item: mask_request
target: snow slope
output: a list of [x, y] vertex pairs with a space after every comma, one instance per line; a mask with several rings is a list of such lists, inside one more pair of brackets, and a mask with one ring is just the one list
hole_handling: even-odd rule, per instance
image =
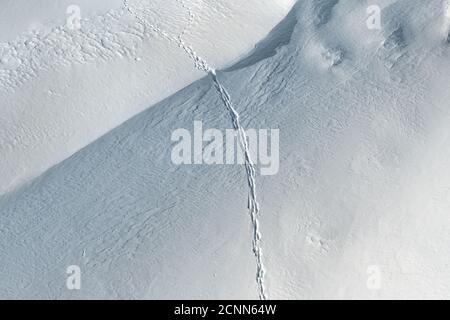
[[[3, 0], [0, 12], [0, 126], [0, 194], [10, 191], [58, 163], [133, 116], [203, 76], [179, 47], [179, 40], [188, 42], [213, 65], [219, 68], [237, 59], [250, 50], [257, 41], [265, 36], [275, 24], [283, 18], [294, 0], [216, 0], [151, 0], [113, 0], [77, 1], [78, 10], [73, 9], [70, 1], [40, 0], [36, 1], [14, 0]], [[76, 29], [75, 19], [77, 11], [81, 14], [80, 29]]]
[[[7, 298], [231, 298], [258, 298], [261, 294], [261, 282], [269, 299], [315, 298], [449, 298], [450, 190], [450, 130], [448, 125], [450, 118], [450, 50], [448, 21], [444, 1], [379, 0], [382, 16], [381, 30], [369, 30], [366, 25], [368, 1], [306, 0], [297, 3], [289, 14], [249, 55], [221, 72], [206, 68], [209, 74], [121, 125], [46, 172], [31, 183], [0, 197], [0, 297]], [[280, 128], [280, 172], [273, 176], [253, 176], [247, 165], [174, 165], [171, 161], [171, 133], [178, 128], [192, 129], [195, 119], [210, 128]], [[82, 271], [82, 290], [70, 291], [65, 287], [66, 267], [78, 264]], [[256, 216], [261, 238], [256, 244], [263, 254], [255, 257], [254, 221], [248, 216], [255, 214], [253, 200], [259, 205]], [[207, 55], [185, 54], [186, 59], [203, 57], [205, 63], [215, 67]], [[378, 270], [379, 287], [369, 285], [373, 270]], [[256, 198], [252, 199], [252, 182], [255, 177]], [[264, 275], [258, 274], [258, 262], [264, 266]]]

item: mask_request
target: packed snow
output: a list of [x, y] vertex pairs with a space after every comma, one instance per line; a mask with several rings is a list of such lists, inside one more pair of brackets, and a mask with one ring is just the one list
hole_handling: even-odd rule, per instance
[[[0, 166], [0, 289], [0, 298], [91, 299], [377, 299], [450, 298], [450, 167], [450, 3], [446, 0], [367, 0], [235, 1], [128, 1], [116, 4], [87, 7], [92, 12], [75, 34], [57, 26], [44, 37], [20, 33], [2, 47], [18, 61], [18, 66], [1, 69]], [[239, 165], [180, 165], [173, 163], [173, 133], [181, 128], [191, 131], [199, 120], [205, 129], [237, 130], [245, 161]], [[247, 141], [249, 129], [279, 129], [279, 173], [263, 175]], [[75, 289], [68, 286], [68, 268], [80, 273], [81, 284]]]

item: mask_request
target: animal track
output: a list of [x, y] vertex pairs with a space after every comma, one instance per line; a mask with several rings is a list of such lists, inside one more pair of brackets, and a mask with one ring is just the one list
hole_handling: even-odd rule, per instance
[[[187, 25], [179, 35], [174, 37], [165, 32], [156, 26], [143, 21], [142, 23], [147, 24], [156, 32], [169, 41], [176, 44], [185, 51], [185, 52], [194, 63], [195, 68], [208, 74], [212, 77], [216, 89], [218, 94], [231, 117], [232, 122], [234, 129], [238, 132], [239, 142], [244, 152], [247, 181], [249, 186], [248, 207], [252, 224], [252, 249], [255, 256], [257, 266], [256, 279], [258, 287], [258, 295], [261, 300], [266, 300], [267, 296], [264, 281], [265, 270], [262, 259], [261, 236], [259, 224], [259, 220], [260, 208], [257, 200], [256, 183], [256, 171], [255, 166], [251, 158], [248, 144], [247, 135], [240, 123], [240, 117], [235, 108], [233, 107], [230, 96], [227, 91], [220, 82], [214, 69], [208, 65], [206, 61], [196, 53], [192, 47], [184, 42], [183, 36], [188, 28], [192, 23], [195, 16], [189, 8], [185, 4], [183, 0], [176, 1], [184, 6], [188, 11], [190, 19]], [[142, 20], [128, 4], [128, 0], [124, 0], [125, 8], [138, 19]]]

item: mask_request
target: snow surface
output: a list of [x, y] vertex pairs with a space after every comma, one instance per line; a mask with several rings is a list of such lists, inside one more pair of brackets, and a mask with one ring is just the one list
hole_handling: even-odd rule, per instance
[[[66, 24], [72, 13], [66, 14], [70, 1], [41, 0], [37, 1], [19, 0], [2, 0], [6, 5], [0, 9], [0, 76], [0, 174], [0, 194], [13, 190], [66, 158], [133, 116], [202, 77], [203, 73], [193, 67], [192, 60], [179, 48], [178, 37], [189, 43], [217, 69], [244, 55], [283, 18], [293, 4], [293, 0], [164, 0], [152, 1], [136, 0], [120, 1], [114, 0], [78, 1], [81, 17], [81, 30], [70, 30]], [[168, 41], [160, 32], [176, 40]]]
[[[297, 2], [285, 19], [246, 57], [227, 65], [233, 58], [221, 49], [222, 64], [211, 53], [215, 43], [231, 43], [216, 28], [205, 41], [202, 31], [190, 40], [185, 37], [179, 48], [171, 46], [174, 38], [162, 25], [149, 25], [158, 40], [170, 47], [170, 57], [153, 68], [182, 70], [195, 59], [198, 72], [186, 74], [185, 82], [199, 76], [201, 69], [209, 74], [154, 105], [151, 96], [134, 97], [160, 80], [141, 74], [132, 59], [106, 60], [100, 65], [65, 66], [66, 74], [50, 81], [56, 93], [62, 86], [84, 94], [84, 100], [133, 108], [149, 107], [25, 185], [0, 197], [0, 298], [162, 298], [217, 299], [267, 297], [271, 299], [320, 298], [450, 298], [450, 171], [447, 164], [450, 158], [450, 43], [446, 1], [388, 0], [379, 1], [343, 0], [307, 0]], [[197, 119], [209, 128], [280, 128], [280, 172], [273, 176], [258, 176], [251, 165], [177, 166], [171, 163], [171, 133], [178, 128], [191, 128]], [[107, 87], [67, 84], [77, 71], [80, 78], [93, 68], [100, 72], [94, 84], [112, 69]], [[28, 91], [30, 101], [41, 101], [36, 92], [48, 84], [25, 82], [13, 88], [11, 101], [20, 100]], [[382, 8], [382, 30], [370, 30], [366, 27], [367, 7], [375, 3]], [[68, 290], [65, 285], [68, 265], [79, 265], [82, 271], [82, 290]], [[112, 109], [88, 117], [98, 126], [113, 127], [104, 116], [113, 113], [117, 121], [127, 117]], [[60, 98], [68, 107], [50, 119], [65, 128], [64, 115], [72, 109], [67, 95]], [[29, 144], [37, 158], [29, 159], [26, 170], [51, 150]], [[372, 267], [379, 269], [380, 288], [368, 287]], [[41, 106], [26, 104], [33, 116], [48, 119]], [[225, 27], [246, 22], [238, 9]], [[177, 86], [177, 81], [160, 83], [166, 94]], [[226, 16], [223, 1], [212, 12]], [[27, 145], [21, 137], [11, 149]], [[63, 156], [45, 158], [47, 166]], [[253, 7], [266, 12], [261, 1]], [[84, 144], [97, 135], [89, 132]], [[122, 74], [125, 70], [133, 70], [126, 79]], [[13, 164], [1, 173], [7, 177]], [[86, 118], [82, 130], [90, 130]], [[255, 224], [261, 237], [255, 237]], [[2, 82], [5, 88], [14, 82]], [[140, 8], [130, 8], [130, 15]], [[146, 68], [151, 60], [143, 59]], [[57, 71], [46, 70], [55, 77]]]

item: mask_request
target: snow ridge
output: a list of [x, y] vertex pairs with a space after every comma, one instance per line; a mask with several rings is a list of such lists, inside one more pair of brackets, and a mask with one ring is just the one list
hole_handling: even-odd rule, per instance
[[259, 300], [266, 300], [267, 296], [264, 284], [264, 279], [265, 269], [263, 264], [261, 242], [261, 235], [258, 218], [260, 211], [260, 207], [257, 200], [256, 185], [256, 168], [251, 158], [247, 135], [240, 123], [240, 116], [233, 106], [231, 100], [230, 96], [218, 79], [216, 71], [208, 65], [208, 63], [194, 51], [192, 47], [184, 42], [183, 37], [192, 23], [195, 17], [193, 13], [182, 0], [177, 1], [188, 11], [189, 16], [189, 20], [186, 26], [178, 36], [172, 36], [154, 25], [149, 23], [137, 15], [128, 3], [128, 0], [124, 0], [124, 8], [139, 20], [144, 26], [148, 26], [154, 31], [161, 36], [171, 42], [176, 44], [185, 51], [185, 52], [194, 63], [195, 68], [208, 74], [212, 77], [216, 89], [221, 99], [231, 116], [234, 129], [237, 131], [239, 142], [244, 153], [247, 181], [250, 189], [249, 194], [248, 207], [252, 224], [252, 249], [255, 256], [257, 265], [256, 280], [258, 286], [259, 296]]

